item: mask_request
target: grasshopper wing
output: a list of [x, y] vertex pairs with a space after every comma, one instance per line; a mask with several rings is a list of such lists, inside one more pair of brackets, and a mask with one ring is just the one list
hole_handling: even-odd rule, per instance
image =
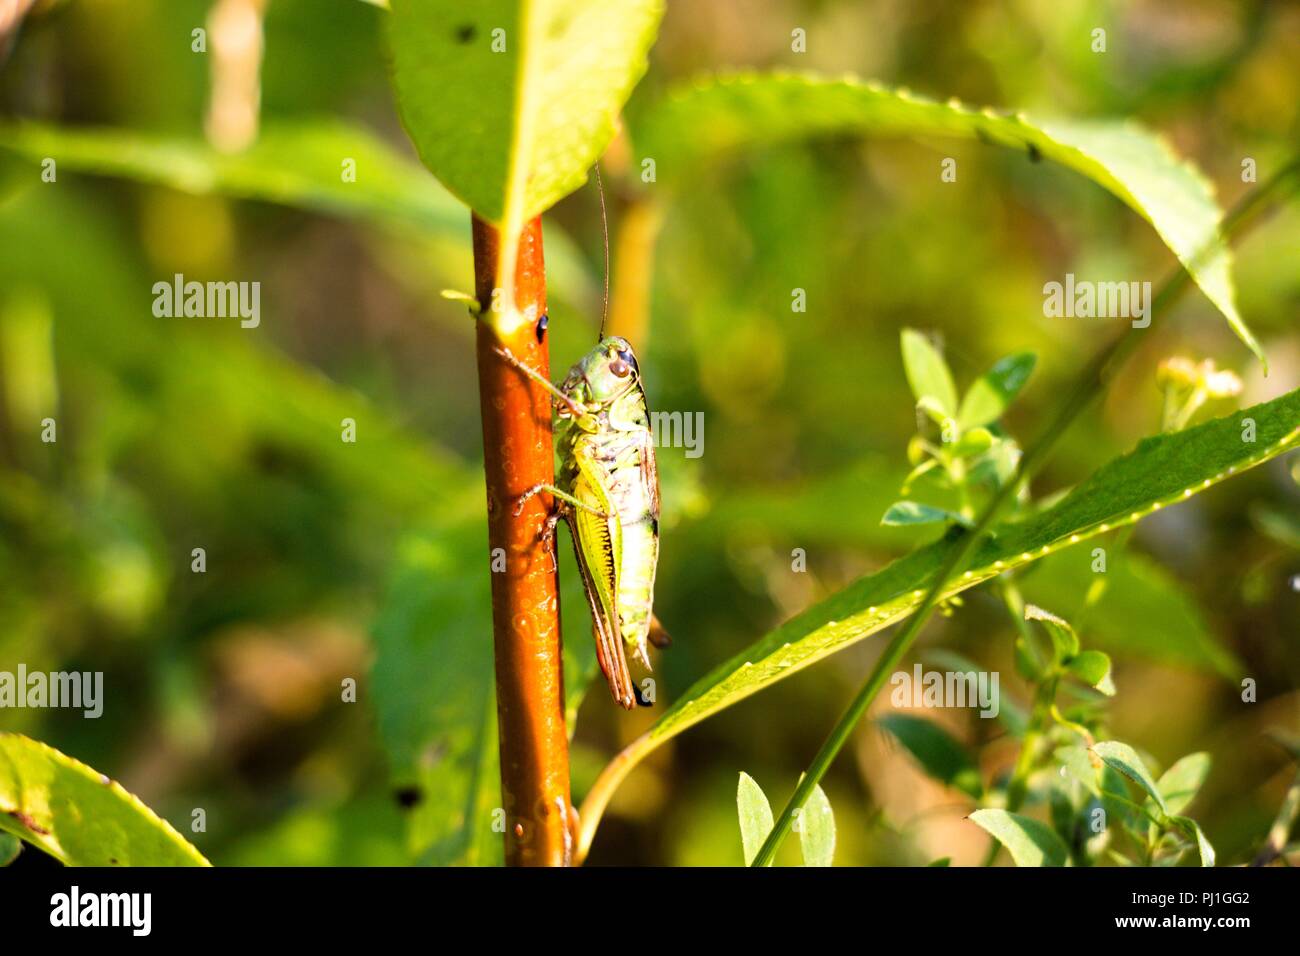
[[574, 508], [569, 515], [576, 555], [593, 621], [593, 634], [596, 642], [598, 661], [615, 701], [625, 708], [632, 709], [636, 702], [620, 633], [617, 606], [618, 582], [618, 563], [616, 557], [621, 547], [621, 524], [600, 484], [591, 479], [590, 467], [580, 457], [578, 478], [574, 486], [574, 497], [603, 514], [594, 514], [584, 508]]

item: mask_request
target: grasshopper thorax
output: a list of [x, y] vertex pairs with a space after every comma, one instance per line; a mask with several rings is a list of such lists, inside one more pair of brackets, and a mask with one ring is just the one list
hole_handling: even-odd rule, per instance
[[633, 349], [626, 339], [618, 336], [611, 336], [603, 339], [571, 369], [563, 385], [563, 391], [579, 401], [603, 405], [620, 397], [636, 386], [639, 379], [639, 368]]

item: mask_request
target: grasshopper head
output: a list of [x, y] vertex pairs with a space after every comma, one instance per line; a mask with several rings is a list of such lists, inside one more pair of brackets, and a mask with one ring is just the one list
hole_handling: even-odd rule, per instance
[[617, 398], [629, 390], [639, 378], [639, 367], [631, 345], [622, 337], [612, 336], [604, 339], [588, 353], [570, 372], [568, 381], [584, 390], [586, 400], [601, 403]]

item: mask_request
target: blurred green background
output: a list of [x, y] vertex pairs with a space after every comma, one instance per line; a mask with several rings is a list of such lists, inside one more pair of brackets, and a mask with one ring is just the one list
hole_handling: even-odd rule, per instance
[[[209, 22], [207, 0], [38, 1], [0, 74], [0, 668], [103, 670], [107, 697], [101, 720], [55, 711], [0, 711], [0, 728], [35, 736], [109, 774], [169, 819], [216, 864], [488, 863], [500, 854], [486, 825], [496, 796], [480, 438], [470, 322], [439, 290], [471, 287], [468, 215], [417, 169], [395, 114], [385, 63], [382, 10], [356, 0], [270, 0], [264, 10], [256, 163], [209, 173], [238, 142], [248, 60], [192, 51], [192, 30]], [[710, 165], [665, 203], [637, 344], [652, 409], [704, 413], [704, 456], [661, 449], [664, 513], [657, 610], [677, 641], [656, 663], [661, 702], [798, 610], [933, 535], [878, 524], [907, 470], [905, 447], [917, 424], [897, 349], [903, 325], [937, 334], [962, 387], [1007, 352], [1036, 351], [1039, 368], [1006, 424], [1025, 444], [1040, 432], [1066, 383], [1112, 331], [1105, 322], [1043, 318], [1042, 284], [1069, 271], [1160, 282], [1174, 261], [1149, 226], [1110, 195], [1070, 172], [979, 143], [829, 140], [767, 148]], [[698, 71], [743, 67], [850, 71], [932, 96], [1071, 117], [1130, 116], [1163, 133], [1214, 182], [1225, 208], [1244, 192], [1242, 158], [1256, 158], [1262, 177], [1300, 143], [1300, 5], [1285, 3], [993, 3], [671, 0], [649, 71], [628, 108], [631, 116]], [[1274, 462], [1144, 522], [1086, 637], [1117, 659], [1111, 729], [1161, 764], [1203, 748], [1216, 762], [1194, 811], [1226, 864], [1250, 857], [1294, 770], [1264, 732], [1300, 730], [1300, 488], [1288, 462]], [[739, 864], [734, 790], [743, 769], [781, 804], [882, 645], [873, 638], [701, 724], [656, 753], [619, 791], [593, 846], [592, 864]], [[1105, 400], [1071, 431], [1034, 489], [1041, 496], [1072, 484], [1161, 425], [1156, 364], [1178, 354], [1238, 371], [1245, 391], [1202, 415], [1279, 396], [1300, 382], [1300, 207], [1281, 208], [1236, 247], [1240, 307], [1271, 357], [1268, 379], [1199, 293], [1157, 320]], [[868, 724], [827, 778], [843, 864], [978, 863], [987, 838], [963, 818], [972, 804], [921, 775], [906, 754]], [[602, 265], [598, 200], [586, 188], [548, 214], [553, 367], [558, 375], [593, 339]], [[1012, 628], [994, 599], [977, 590], [959, 613], [930, 624], [921, 647], [953, 649], [999, 672], [1013, 698]], [[261, 281], [262, 325], [152, 315], [153, 282], [185, 278]], [[40, 142], [18, 139], [12, 120], [119, 130], [121, 145], [82, 159], [88, 169], [152, 162], [167, 185], [85, 173], [64, 160], [53, 183], [40, 179]], [[580, 707], [572, 758], [576, 801], [608, 758], [652, 722], [655, 711], [620, 712], [597, 686]], [[609, 153], [607, 177], [617, 270], [622, 231], [654, 198], [620, 139]], [[1027, 596], [1066, 615], [1082, 602], [1087, 556], [1064, 552], [1025, 577]], [[564, 541], [560, 542], [572, 696], [590, 673], [589, 627]], [[1014, 756], [989, 722], [945, 712], [935, 717], [979, 750], [986, 780]], [[358, 156], [358, 193], [302, 186], [337, 174], [340, 154]], [[1242, 704], [1237, 677], [1257, 679], [1259, 702]], [[938, 182], [942, 158], [958, 159], [958, 182]], [[808, 574], [790, 573], [791, 549], [807, 550]], [[1095, 25], [1108, 29], [1107, 54], [1088, 48]], [[792, 28], [808, 31], [808, 53], [790, 52]], [[57, 444], [40, 441], [43, 418], [57, 419]], [[340, 701], [342, 680], [358, 680], [357, 703]], [[807, 290], [807, 312], [789, 310], [794, 287]], [[206, 832], [189, 832], [192, 809], [206, 810]], [[347, 417], [357, 421], [356, 444], [339, 439]], [[199, 546], [208, 570], [190, 571]]]

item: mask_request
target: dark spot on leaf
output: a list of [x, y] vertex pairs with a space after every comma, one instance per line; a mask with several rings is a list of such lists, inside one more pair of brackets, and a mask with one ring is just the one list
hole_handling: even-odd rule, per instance
[[466, 44], [471, 42], [475, 37], [477, 33], [475, 25], [471, 23], [461, 25], [456, 28], [455, 35], [456, 41], [461, 44]]
[[41, 835], [48, 835], [50, 831], [40, 826], [33, 817], [21, 811], [16, 810], [12, 811], [8, 811], [8, 815], [14, 818], [26, 828], [34, 833]]
[[1026, 143], [1026, 145], [1029, 157], [1032, 162], [1037, 162], [1041, 161], [1042, 156], [1040, 151], [1036, 145], [1032, 143]]
[[109, 862], [111, 866], [112, 865], [118, 865], [119, 861], [115, 858], [110, 858]]
[[420, 788], [416, 786], [398, 788], [393, 794], [399, 806], [405, 809], [411, 809], [418, 805], [423, 799], [423, 794]]
[[958, 523], [949, 524], [941, 540], [950, 541], [956, 541], [965, 535], [969, 531], [966, 527]]

